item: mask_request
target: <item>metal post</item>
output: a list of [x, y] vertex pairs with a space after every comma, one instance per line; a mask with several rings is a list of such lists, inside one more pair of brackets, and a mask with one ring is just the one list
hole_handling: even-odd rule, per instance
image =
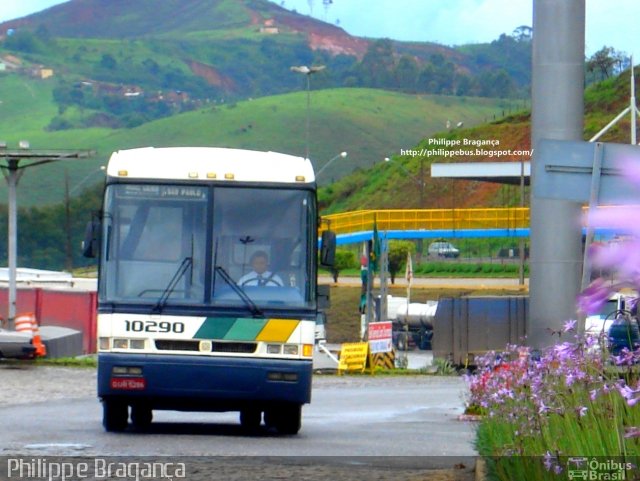
[[[519, 285], [524, 287], [525, 283], [525, 241], [523, 237], [519, 237]], [[520, 207], [523, 208], [525, 207], [525, 193], [524, 170], [524, 160], [525, 159], [521, 158], [520, 167]]]
[[[600, 188], [602, 167], [603, 147], [601, 143], [595, 143], [589, 203], [589, 214], [597, 208]], [[583, 290], [589, 285], [591, 276], [591, 263], [589, 257], [589, 252], [594, 236], [594, 227], [589, 223], [587, 227], [584, 246], [583, 267], [581, 286]], [[585, 330], [585, 316], [581, 316], [578, 323], [577, 330], [577, 334], [583, 334]]]
[[306, 124], [306, 137], [305, 156], [306, 160], [310, 158], [310, 149], [309, 145], [310, 139], [310, 80], [311, 72], [306, 74], [307, 84], [307, 101]]
[[631, 84], [631, 92], [629, 109], [631, 110], [631, 145], [637, 145], [636, 136], [636, 114], [637, 106], [636, 108], [635, 89], [635, 80], [633, 64], [633, 57], [632, 55], [630, 60], [631, 66], [630, 78]]
[[420, 182], [421, 180], [420, 187], [420, 209], [424, 209], [424, 192], [425, 188], [424, 173], [424, 159], [422, 156], [420, 159]]
[[381, 236], [380, 239], [380, 308], [380, 317], [376, 321], [383, 322], [387, 321], [387, 312], [388, 314], [387, 306], [388, 284], [388, 242], [385, 236]]
[[373, 246], [373, 241], [366, 241], [367, 263], [367, 277], [366, 296], [365, 319], [364, 331], [362, 340], [368, 340], [368, 327], [373, 318], [373, 298], [372, 293], [374, 272], [372, 268], [371, 257]]
[[17, 201], [16, 196], [17, 186], [20, 174], [17, 168], [17, 161], [13, 160], [8, 162], [8, 167], [5, 171], [5, 176], [8, 187], [8, 254], [9, 276], [8, 323], [8, 328], [13, 330], [16, 313], [17, 285]]
[[[534, 161], [540, 139], [582, 140], [584, 104], [583, 100], [585, 9], [585, 0], [534, 0], [533, 19], [532, 133], [532, 145], [534, 149]], [[578, 220], [581, 214], [580, 203], [546, 199], [531, 196], [530, 314], [527, 329], [527, 341], [533, 348], [541, 348], [553, 344], [556, 340], [550, 335], [550, 331], [559, 331], [563, 322], [576, 317], [575, 300], [579, 292], [582, 263], [581, 229]], [[537, 182], [534, 175], [531, 183]]]

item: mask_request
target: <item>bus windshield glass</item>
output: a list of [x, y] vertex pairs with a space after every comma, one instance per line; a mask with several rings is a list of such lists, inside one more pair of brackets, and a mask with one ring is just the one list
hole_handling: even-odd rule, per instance
[[114, 184], [107, 187], [105, 202], [100, 302], [148, 305], [151, 310], [173, 309], [188, 306], [216, 307], [248, 311], [254, 315], [264, 309], [314, 308], [314, 223], [315, 209], [313, 192], [305, 190], [283, 188], [206, 186], [155, 184]]

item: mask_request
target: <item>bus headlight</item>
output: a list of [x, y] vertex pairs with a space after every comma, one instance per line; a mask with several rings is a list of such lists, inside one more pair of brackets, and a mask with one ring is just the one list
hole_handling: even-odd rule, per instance
[[99, 348], [99, 350], [109, 350], [110, 348], [110, 338], [106, 337], [100, 337], [98, 342]]
[[283, 354], [288, 355], [298, 355], [299, 349], [298, 345], [294, 344], [285, 344], [283, 350]]
[[126, 339], [117, 338], [113, 339], [113, 348], [116, 349], [128, 349], [129, 347], [129, 340], [127, 339]]
[[145, 347], [145, 340], [143, 339], [131, 339], [130, 342], [130, 349], [144, 349]]
[[267, 344], [266, 349], [268, 354], [280, 354], [282, 346], [279, 344]]

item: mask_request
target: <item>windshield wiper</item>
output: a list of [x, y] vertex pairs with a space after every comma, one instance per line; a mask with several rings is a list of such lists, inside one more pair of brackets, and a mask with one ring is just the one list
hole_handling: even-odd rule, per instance
[[152, 310], [153, 313], [157, 312], [160, 313], [163, 309], [167, 303], [168, 299], [173, 292], [178, 283], [187, 271], [193, 264], [193, 257], [185, 257], [178, 268], [170, 281], [155, 305]]
[[250, 311], [254, 317], [264, 317], [264, 313], [259, 309], [255, 303], [235, 282], [225, 269], [221, 266], [215, 266], [214, 272], [220, 274], [220, 276], [233, 290], [243, 301]]

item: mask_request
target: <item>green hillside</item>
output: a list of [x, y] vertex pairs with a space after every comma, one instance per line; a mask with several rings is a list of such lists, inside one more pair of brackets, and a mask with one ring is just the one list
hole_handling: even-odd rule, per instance
[[[323, 214], [365, 209], [412, 208], [461, 208], [519, 206], [519, 187], [472, 181], [430, 178], [430, 165], [435, 162], [496, 161], [491, 158], [479, 156], [471, 159], [467, 158], [437, 156], [425, 157], [395, 155], [392, 163], [380, 165], [345, 176], [333, 184], [320, 190], [319, 196]], [[630, 70], [626, 70], [619, 75], [591, 85], [585, 91], [584, 141], [591, 138], [628, 106], [630, 91]], [[499, 140], [501, 150], [530, 150], [530, 112], [525, 111], [487, 124], [440, 134], [435, 137], [451, 140], [474, 139]], [[628, 114], [598, 140], [605, 142], [630, 143], [630, 122]], [[421, 163], [424, 169], [424, 204], [420, 206], [420, 187], [417, 179], [420, 173]], [[429, 149], [428, 139], [424, 138], [415, 145], [414, 150]], [[640, 68], [635, 68], [635, 90], [640, 89]], [[503, 160], [521, 160], [518, 156], [501, 158]], [[413, 179], [407, 175], [407, 171], [413, 175]]]
[[[56, 131], [52, 132], [44, 130], [50, 118], [56, 114], [56, 108], [49, 96], [51, 85], [46, 81], [25, 80], [21, 77], [8, 75], [0, 77], [0, 105], [4, 114], [0, 119], [3, 137], [10, 145], [16, 145], [19, 140], [28, 139], [33, 149], [79, 148], [96, 150], [99, 154], [90, 160], [57, 162], [27, 173], [21, 181], [19, 192], [20, 206], [60, 202], [64, 194], [64, 170], [68, 171], [72, 188], [88, 176], [95, 172], [97, 181], [98, 167], [104, 164], [113, 150], [145, 146], [218, 146], [259, 150], [271, 150], [303, 156], [305, 151], [306, 92], [266, 97], [229, 104], [214, 105], [198, 110], [147, 123], [132, 129], [114, 129], [100, 128]], [[443, 130], [447, 120], [473, 125], [493, 118], [509, 108], [509, 102], [487, 99], [425, 95], [417, 96], [370, 89], [331, 89], [311, 91], [310, 130], [310, 156], [317, 169], [341, 151], [348, 151], [348, 157], [332, 163], [319, 179], [319, 183], [327, 183], [357, 169], [367, 167], [400, 150], [412, 148], [422, 137]], [[0, 203], [5, 197], [4, 184], [0, 190]]]
[[[59, 148], [68, 145], [99, 147], [102, 157], [83, 163], [70, 161], [65, 164], [75, 174], [82, 167], [81, 187], [89, 186], [99, 175], [98, 165], [106, 158], [102, 154], [116, 148], [146, 145], [160, 138], [167, 145], [177, 144], [183, 139], [192, 139], [192, 145], [204, 145], [226, 132], [229, 145], [241, 146], [244, 141], [276, 142], [270, 135], [274, 131], [279, 133], [281, 142], [299, 150], [303, 145], [294, 136], [299, 136], [304, 122], [305, 95], [299, 94], [267, 98], [203, 110], [148, 124], [129, 131], [85, 130], [75, 132], [76, 138], [66, 131], [47, 134], [38, 131], [38, 122], [32, 126], [42, 142], [58, 142]], [[321, 212], [326, 213], [373, 208], [418, 208], [420, 195], [419, 177], [421, 164], [425, 170], [424, 201], [422, 207], [448, 209], [471, 207], [499, 207], [520, 205], [518, 186], [501, 186], [489, 183], [429, 178], [429, 168], [432, 162], [468, 161], [468, 158], [438, 156], [424, 157], [395, 154], [391, 163], [371, 162], [391, 151], [385, 147], [366, 160], [374, 164], [356, 171], [321, 189], [319, 193]], [[464, 113], [451, 98], [395, 96], [386, 92], [353, 89], [313, 92], [314, 113], [324, 121], [313, 139], [312, 153], [324, 148], [322, 141], [336, 142], [346, 118], [366, 117], [359, 122], [377, 122], [380, 116], [387, 121], [376, 137], [362, 134], [362, 141], [350, 131], [350, 142], [361, 142], [361, 149], [381, 149], [380, 145], [366, 146], [367, 142], [386, 142], [401, 134], [403, 129], [424, 128], [428, 121], [410, 116], [418, 112], [432, 120], [447, 102], [447, 113]], [[61, 246], [66, 245], [65, 206], [59, 203], [19, 210], [20, 264], [34, 267], [58, 269], [65, 265], [86, 265], [87, 261], [72, 247], [73, 259], [68, 263]], [[446, 131], [436, 122], [436, 132], [418, 133], [419, 141], [399, 147], [407, 149], [431, 149], [429, 139], [438, 138], [452, 140], [499, 140], [499, 150], [530, 148], [530, 116], [526, 110], [488, 123]], [[585, 93], [585, 139], [589, 138], [628, 104], [629, 72], [591, 87]], [[88, 189], [80, 188], [70, 203], [71, 246], [80, 245], [86, 221], [100, 203], [98, 185]], [[32, 175], [27, 173], [19, 190], [25, 206], [47, 188], [27, 187]], [[607, 142], [629, 142], [628, 120], [601, 139]], [[25, 91], [40, 92], [36, 87], [19, 83], [13, 85], [15, 100], [26, 101]], [[4, 129], [19, 120], [20, 110], [13, 104], [3, 110], [12, 113], [3, 125]], [[0, 237], [6, 236], [6, 206], [0, 204]], [[351, 149], [348, 159], [335, 162], [336, 167], [350, 165], [358, 151]], [[460, 102], [477, 113], [488, 107], [468, 101]], [[398, 107], [398, 115], [387, 113], [387, 100]], [[51, 178], [49, 185], [61, 185], [59, 180], [53, 180], [59, 173], [43, 176]], [[333, 143], [329, 153], [339, 152], [340, 144]], [[7, 257], [0, 244], [0, 262]], [[474, 161], [493, 160], [476, 155]], [[520, 158], [515, 154], [502, 160], [516, 160]], [[427, 105], [441, 107], [429, 111]]]

